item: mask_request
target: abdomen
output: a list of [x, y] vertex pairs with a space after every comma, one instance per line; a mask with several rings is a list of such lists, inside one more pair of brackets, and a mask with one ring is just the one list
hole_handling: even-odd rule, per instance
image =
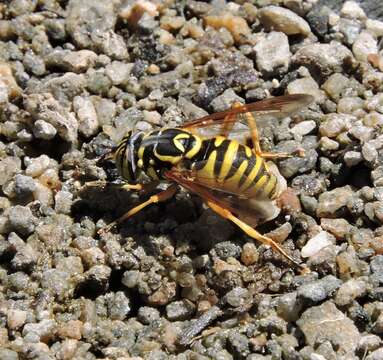
[[224, 191], [238, 195], [242, 195], [251, 198], [272, 198], [276, 191], [277, 181], [276, 177], [268, 171], [267, 166], [262, 158], [258, 156], [247, 146], [243, 145], [236, 141], [227, 139], [219, 136], [214, 138], [203, 140], [200, 151], [191, 160], [190, 169], [199, 182], [211, 188]]

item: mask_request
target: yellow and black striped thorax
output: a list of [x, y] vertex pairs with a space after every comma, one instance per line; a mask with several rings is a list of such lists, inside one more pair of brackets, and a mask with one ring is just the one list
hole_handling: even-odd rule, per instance
[[238, 142], [221, 136], [205, 139], [184, 130], [175, 128], [170, 128], [153, 131], [148, 133], [139, 132], [135, 133], [129, 132], [122, 140], [115, 151], [116, 165], [121, 175], [130, 183], [136, 183], [141, 172], [145, 173], [154, 180], [162, 179], [164, 171], [170, 169], [174, 166], [178, 166], [190, 171], [190, 175], [195, 178], [198, 183], [211, 188], [251, 198], [255, 197], [272, 199], [277, 193], [277, 179], [268, 169], [262, 157], [256, 155], [249, 147]]

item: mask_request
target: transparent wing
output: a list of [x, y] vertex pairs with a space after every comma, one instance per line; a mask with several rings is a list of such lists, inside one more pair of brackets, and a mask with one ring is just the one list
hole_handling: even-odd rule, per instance
[[204, 200], [213, 202], [227, 209], [237, 216], [241, 220], [254, 227], [262, 223], [274, 218], [279, 214], [280, 210], [271, 200], [266, 200], [250, 199], [218, 189], [211, 188], [201, 184], [197, 178], [194, 178], [190, 171], [175, 168], [165, 173], [165, 177], [169, 180], [177, 183], [186, 189], [198, 195]]
[[241, 140], [249, 131], [244, 114], [250, 112], [254, 116], [258, 126], [262, 123], [275, 119], [281, 119], [292, 115], [315, 100], [312, 96], [304, 94], [289, 95], [271, 98], [256, 102], [232, 108], [222, 112], [214, 113], [198, 119], [188, 122], [181, 127], [184, 129], [193, 132], [204, 137], [212, 137], [218, 135], [224, 135], [231, 139]]

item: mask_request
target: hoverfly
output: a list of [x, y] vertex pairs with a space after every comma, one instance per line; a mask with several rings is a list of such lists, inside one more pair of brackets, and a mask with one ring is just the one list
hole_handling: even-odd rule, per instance
[[[138, 183], [139, 176], [143, 171], [153, 182], [164, 181], [170, 184], [167, 189], [151, 197], [146, 201], [135, 207], [99, 232], [103, 233], [132, 216], [150, 204], [166, 201], [176, 193], [179, 186], [201, 197], [207, 205], [217, 213], [235, 224], [250, 237], [272, 247], [296, 265], [301, 267], [279, 244], [255, 230], [256, 225], [268, 219], [268, 209], [281, 192], [281, 176], [277, 176], [265, 160], [292, 157], [287, 153], [271, 153], [263, 152], [260, 146], [256, 121], [266, 118], [283, 118], [293, 114], [313, 101], [312, 95], [294, 94], [267, 99], [246, 105], [234, 104], [231, 109], [205, 116], [176, 128], [164, 128], [146, 133], [129, 131], [114, 150], [113, 155], [119, 173], [128, 182], [122, 187], [131, 190], [143, 190], [147, 185]], [[253, 147], [248, 146], [247, 141], [250, 136]], [[243, 138], [236, 139], [238, 135]]]

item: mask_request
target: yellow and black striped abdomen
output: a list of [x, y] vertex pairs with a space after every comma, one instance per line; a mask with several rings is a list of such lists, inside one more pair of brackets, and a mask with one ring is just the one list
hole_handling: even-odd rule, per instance
[[277, 184], [277, 179], [268, 169], [263, 158], [259, 157], [248, 147], [234, 140], [230, 140], [223, 137], [219, 136], [210, 139], [202, 140], [202, 145], [199, 152], [191, 159], [191, 169], [199, 182], [209, 187], [250, 198], [271, 198], [275, 195]]

